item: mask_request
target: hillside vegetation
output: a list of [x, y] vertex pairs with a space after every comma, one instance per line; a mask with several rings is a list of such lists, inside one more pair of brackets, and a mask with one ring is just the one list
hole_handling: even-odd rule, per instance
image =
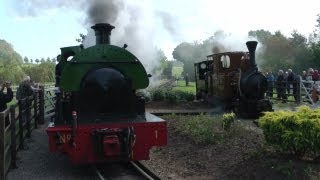
[[18, 84], [23, 78], [23, 77], [27, 75], [31, 77], [31, 79], [37, 82], [43, 83], [48, 82], [54, 82], [54, 74], [55, 64], [56, 60], [48, 58], [45, 60], [44, 58], [32, 60], [34, 59], [29, 59], [26, 57], [22, 58], [20, 54], [14, 50], [13, 46], [9, 43], [4, 40], [0, 40], [0, 80], [9, 81], [14, 84]]

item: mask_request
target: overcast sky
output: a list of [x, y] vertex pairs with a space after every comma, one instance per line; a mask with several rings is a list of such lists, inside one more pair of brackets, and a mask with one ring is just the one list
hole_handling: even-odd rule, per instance
[[[166, 55], [170, 58], [173, 50], [179, 43], [184, 41], [191, 42], [198, 40], [203, 40], [214, 34], [215, 31], [222, 30], [236, 37], [246, 37], [249, 30], [265, 29], [272, 32], [279, 30], [288, 36], [294, 29], [307, 36], [313, 31], [315, 27], [317, 14], [320, 14], [320, 0], [300, 0], [290, 1], [270, 0], [266, 1], [248, 0], [239, 1], [235, 0], [155, 0], [151, 1], [143, 0], [127, 0], [131, 3], [140, 3], [136, 6], [142, 6], [142, 10], [148, 11], [144, 16], [149, 16], [147, 22], [145, 18], [141, 18], [141, 23], [145, 23], [147, 27], [152, 29], [153, 41], [154, 45], [164, 50]], [[0, 0], [0, 39], [4, 39], [12, 44], [15, 50], [22, 55], [30, 58], [55, 57], [60, 51], [60, 47], [76, 45], [79, 44], [75, 40], [81, 32], [87, 34], [87, 28], [84, 24], [85, 18], [85, 13], [81, 9], [52, 7], [46, 7], [41, 12], [31, 15], [27, 15], [21, 12], [19, 3], [24, 0]], [[120, 29], [123, 27], [115, 27]]]

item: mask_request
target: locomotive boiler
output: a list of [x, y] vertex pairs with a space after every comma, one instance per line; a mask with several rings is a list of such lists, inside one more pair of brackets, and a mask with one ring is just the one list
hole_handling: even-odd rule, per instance
[[61, 48], [61, 57], [56, 69], [58, 93], [57, 92], [55, 117], [54, 122], [50, 123], [46, 130], [49, 138], [49, 148], [51, 152], [61, 152], [67, 154], [73, 165], [111, 161], [128, 161], [147, 160], [149, 157], [149, 151], [152, 146], [164, 146], [167, 141], [167, 135], [166, 122], [162, 119], [145, 112], [145, 103], [143, 97], [136, 95], [136, 90], [146, 88], [149, 84], [149, 76], [141, 63], [136, 56], [122, 47], [115, 46], [110, 44], [110, 39], [111, 31], [114, 27], [109, 24], [101, 23], [91, 27], [95, 30], [96, 40], [96, 45], [88, 48], [83, 48], [83, 46], [74, 46]]
[[196, 87], [198, 99], [205, 99], [211, 104], [223, 106], [225, 110], [232, 110], [238, 115], [245, 118], [256, 118], [266, 111], [273, 111], [271, 101], [264, 96], [267, 90], [267, 78], [260, 72], [258, 70], [255, 59], [255, 52], [257, 45], [257, 41], [248, 41], [246, 44], [249, 52], [228, 52], [218, 53], [207, 56], [207, 60], [195, 64]]

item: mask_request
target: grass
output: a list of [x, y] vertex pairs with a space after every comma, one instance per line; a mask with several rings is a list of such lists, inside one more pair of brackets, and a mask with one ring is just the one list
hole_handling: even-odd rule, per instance
[[7, 105], [8, 107], [17, 103], [17, 101], [14, 97], [13, 100], [11, 102], [7, 103]]
[[178, 84], [174, 87], [173, 86], [173, 90], [177, 90], [181, 91], [188, 92], [195, 94], [196, 92], [196, 87], [195, 82], [189, 82], [189, 84], [187, 87], [184, 80], [180, 80], [176, 83]]
[[183, 67], [179, 67], [175, 66], [172, 68], [172, 76], [177, 77], [181, 77], [183, 69]]
[[194, 116], [185, 116], [172, 114], [161, 117], [164, 119], [168, 120], [172, 123], [175, 130], [182, 135], [187, 137], [193, 140], [197, 144], [214, 144], [218, 142], [222, 142], [225, 139], [234, 138], [250, 132], [242, 125], [240, 121], [233, 123], [229, 131], [225, 131], [223, 128], [223, 115], [214, 115], [216, 116], [202, 114]]

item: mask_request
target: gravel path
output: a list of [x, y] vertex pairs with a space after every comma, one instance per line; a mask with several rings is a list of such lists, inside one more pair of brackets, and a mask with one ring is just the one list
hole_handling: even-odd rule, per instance
[[18, 168], [10, 170], [7, 176], [7, 180], [15, 180], [30, 179], [35, 180], [40, 179], [51, 180], [74, 180], [72, 179], [82, 180], [97, 179], [93, 173], [90, 167], [72, 167], [69, 163], [68, 159], [63, 155], [58, 153], [54, 154], [48, 152], [48, 140], [47, 135], [45, 131], [46, 125], [42, 125], [41, 127], [37, 129], [32, 131], [31, 138], [26, 140], [25, 143], [26, 150], [22, 150], [18, 151], [17, 164]]

